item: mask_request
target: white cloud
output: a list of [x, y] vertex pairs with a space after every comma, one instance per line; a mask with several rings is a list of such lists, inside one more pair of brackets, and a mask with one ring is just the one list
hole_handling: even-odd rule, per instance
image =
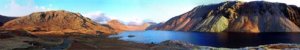
[[99, 11], [94, 11], [96, 12], [91, 12], [83, 14], [83, 16], [93, 19], [99, 16], [102, 16], [103, 14], [103, 13]]
[[139, 25], [143, 24], [144, 18], [138, 17], [126, 17], [122, 18], [118, 18], [122, 21], [126, 23], [125, 24], [131, 23], [132, 22], [138, 25]]
[[101, 24], [105, 24], [110, 20], [111, 20], [110, 16], [108, 16], [103, 13], [99, 11], [95, 11], [97, 12], [93, 12], [82, 14], [82, 15], [91, 19], [92, 20]]
[[137, 25], [142, 25], [146, 19], [145, 19], [141, 17], [118, 17], [107, 15], [106, 14], [101, 12], [102, 11], [94, 11], [96, 12], [83, 13], [82, 15], [91, 19], [96, 22], [100, 23], [101, 24], [105, 24], [110, 20], [117, 20], [125, 24], [134, 23]]
[[20, 4], [16, 2], [18, 1], [14, 0], [10, 0], [10, 3], [4, 5], [4, 10], [1, 11], [3, 12], [0, 12], [1, 15], [12, 16], [23, 16], [31, 14], [33, 12], [45, 11], [52, 10], [52, 9], [47, 8], [43, 6], [39, 6], [35, 5], [35, 4], [33, 0], [30, 0], [22, 1], [26, 4]]

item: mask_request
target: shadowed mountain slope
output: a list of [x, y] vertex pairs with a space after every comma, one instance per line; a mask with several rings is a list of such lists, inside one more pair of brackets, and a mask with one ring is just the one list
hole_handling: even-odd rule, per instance
[[227, 1], [229, 2], [225, 2], [217, 4], [207, 5], [203, 5], [196, 7], [192, 10], [188, 12], [178, 16], [174, 17], [169, 20], [164, 24], [161, 26], [159, 26], [152, 29], [157, 30], [165, 30], [184, 31], [188, 31], [209, 32], [300, 32], [300, 27], [299, 29], [300, 23], [300, 12], [298, 7], [293, 5], [287, 5], [283, 3], [276, 3], [260, 1], [247, 2]]
[[18, 17], [9, 17], [0, 15], [0, 20], [1, 18], [0, 22], [0, 26], [1, 26], [5, 23], [9, 21], [17, 18]]

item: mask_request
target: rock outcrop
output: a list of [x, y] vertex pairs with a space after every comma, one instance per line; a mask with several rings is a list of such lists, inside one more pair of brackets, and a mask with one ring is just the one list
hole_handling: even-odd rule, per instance
[[227, 48], [217, 47], [205, 46], [201, 46], [195, 45], [185, 42], [173, 40], [166, 40], [168, 41], [164, 41], [160, 43], [154, 47], [153, 48], [153, 49], [158, 50], [296, 50], [300, 48], [300, 45], [298, 44], [289, 44], [285, 43], [271, 44], [263, 45], [247, 47], [235, 48]]
[[299, 29], [300, 23], [300, 8], [296, 6], [292, 5], [287, 5], [283, 3], [274, 3], [262, 1], [245, 2], [233, 1], [227, 1], [229, 2], [225, 2], [217, 4], [207, 5], [203, 5], [199, 6], [188, 12], [178, 16], [174, 17], [169, 20], [164, 24], [161, 26], [159, 26], [152, 29], [157, 30], [164, 30], [183, 31], [189, 31], [210, 32], [300, 32], [300, 27]]
[[122, 23], [117, 20], [109, 20], [111, 21], [107, 22], [107, 25], [111, 28], [115, 30], [117, 30], [117, 32], [128, 31], [142, 31], [146, 29], [149, 25], [150, 24], [146, 24], [146, 23], [142, 25], [131, 25], [133, 26], [126, 25]]
[[49, 34], [54, 35], [58, 34], [58, 35], [66, 33], [70, 33], [74, 32], [81, 33], [92, 34], [96, 34], [100, 32], [103, 33], [110, 34], [115, 32], [113, 30], [109, 28], [96, 23], [91, 20], [87, 18], [82, 16], [81, 14], [75, 13], [70, 12], [61, 10], [62, 11], [55, 11], [39, 12], [33, 13], [27, 16], [21, 17], [10, 21], [6, 23], [1, 27], [4, 28], [7, 30], [20, 30], [20, 29], [32, 32], [34, 34], [40, 35], [40, 34], [44, 35], [44, 34], [48, 35]]
[[0, 26], [1, 26], [5, 23], [9, 21], [17, 18], [18, 17], [9, 17], [0, 15], [0, 20], [1, 18], [0, 22]]

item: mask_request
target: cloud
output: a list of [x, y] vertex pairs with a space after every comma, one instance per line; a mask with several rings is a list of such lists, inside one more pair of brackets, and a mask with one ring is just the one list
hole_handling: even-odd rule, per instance
[[137, 25], [143, 24], [143, 22], [144, 18], [140, 17], [125, 17], [120, 20], [124, 22], [125, 22], [126, 25], [130, 23], [135, 23]]
[[101, 24], [106, 24], [108, 21], [113, 20], [117, 20], [126, 25], [131, 24], [137, 25], [141, 25], [145, 23], [146, 22], [151, 22], [149, 21], [153, 22], [153, 20], [147, 19], [145, 19], [141, 17], [118, 17], [107, 15], [106, 14], [101, 12], [102, 11], [97, 11], [93, 12], [83, 13], [82, 15], [89, 18], [94, 21]]
[[3, 11], [1, 12], [0, 13], [1, 15], [12, 16], [23, 16], [31, 14], [33, 12], [45, 11], [52, 10], [43, 6], [39, 6], [35, 5], [34, 1], [32, 0], [21, 0], [23, 1], [21, 2], [25, 4], [20, 4], [21, 3], [17, 2], [17, 0], [10, 0], [10, 3], [6, 4], [4, 4], [4, 9], [0, 11]]
[[110, 19], [111, 21], [111, 18], [107, 16], [103, 13], [99, 11], [95, 11], [97, 12], [92, 12], [84, 14], [82, 15], [89, 18], [92, 20], [101, 24], [106, 24]]

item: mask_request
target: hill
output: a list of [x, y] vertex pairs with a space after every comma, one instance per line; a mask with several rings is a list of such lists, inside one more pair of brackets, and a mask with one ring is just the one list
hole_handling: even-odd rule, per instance
[[101, 33], [110, 34], [115, 33], [114, 30], [113, 30], [109, 28], [96, 23], [91, 20], [87, 18], [82, 16], [82, 15], [78, 13], [74, 13], [66, 11], [61, 10], [59, 11], [55, 11], [39, 12], [33, 13], [27, 16], [24, 16], [10, 21], [6, 23], [1, 27], [4, 28], [7, 30], [24, 30], [29, 31], [33, 34], [40, 35], [63, 35], [66, 33], [77, 33], [94, 34]]
[[261, 1], [245, 2], [231, 1], [227, 1], [229, 2], [225, 2], [217, 4], [205, 5], [201, 5], [196, 7], [192, 10], [188, 12], [172, 18], [165, 23], [161, 26], [159, 26], [152, 29], [157, 30], [164, 30], [183, 31], [188, 31], [209, 32], [300, 32], [300, 27], [299, 29], [300, 23], [300, 8], [294, 5], [287, 5], [283, 3], [276, 3]]

